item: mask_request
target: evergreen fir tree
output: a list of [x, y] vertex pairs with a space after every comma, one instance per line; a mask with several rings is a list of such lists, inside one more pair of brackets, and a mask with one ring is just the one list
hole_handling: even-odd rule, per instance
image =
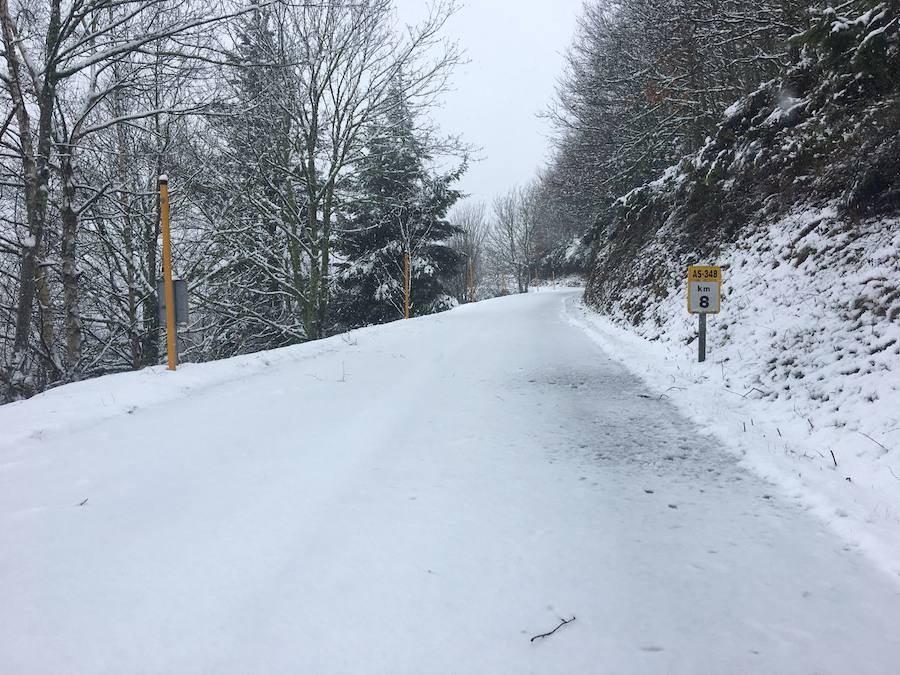
[[433, 159], [426, 142], [416, 131], [414, 115], [402, 97], [402, 84], [392, 92], [390, 108], [368, 128], [367, 151], [359, 173], [353, 181], [354, 199], [348, 207], [348, 217], [340, 248], [344, 262], [339, 276], [340, 320], [345, 328], [395, 320], [403, 316], [403, 288], [404, 254], [409, 252], [411, 281], [410, 315], [420, 315], [446, 310], [457, 304], [449, 289], [461, 263], [460, 255], [449, 246], [449, 240], [459, 230], [446, 219], [447, 210], [461, 197], [460, 191], [451, 187], [465, 169], [465, 164], [447, 173], [439, 173], [430, 166]]

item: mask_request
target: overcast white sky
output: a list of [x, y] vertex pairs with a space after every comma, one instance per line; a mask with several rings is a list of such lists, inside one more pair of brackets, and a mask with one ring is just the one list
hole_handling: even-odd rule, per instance
[[[544, 161], [549, 147], [547, 122], [537, 116], [552, 100], [557, 79], [563, 69], [563, 55], [571, 40], [582, 0], [460, 0], [461, 7], [446, 25], [445, 36], [458, 41], [470, 63], [456, 69], [452, 90], [445, 95], [445, 104], [434, 113], [443, 133], [461, 135], [466, 142], [480, 147], [483, 160], [472, 165], [460, 183], [464, 191], [489, 205], [493, 197], [515, 184], [528, 181]], [[424, 13], [425, 0], [396, 0], [400, 21], [414, 24]]]

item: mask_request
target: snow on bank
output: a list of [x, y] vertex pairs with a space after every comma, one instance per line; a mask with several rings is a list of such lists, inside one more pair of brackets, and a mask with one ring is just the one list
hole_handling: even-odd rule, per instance
[[[843, 223], [831, 208], [796, 213], [726, 251], [714, 262], [724, 267], [722, 314], [709, 318], [708, 361], [697, 364], [695, 335], [697, 318], [687, 313], [684, 283], [653, 307], [639, 326], [630, 327], [619, 312], [604, 318], [583, 307], [569, 316], [651, 386], [743, 458], [744, 463], [810, 507], [853, 546], [858, 546], [893, 574], [900, 574], [900, 220]], [[619, 307], [630, 301], [626, 294], [619, 300]]]
[[0, 406], [0, 453], [12, 453], [25, 441], [91, 427], [118, 416], [197, 394], [218, 385], [259, 373], [276, 366], [311, 359], [335, 351], [353, 337], [345, 334], [319, 341], [206, 363], [179, 365], [176, 373], [171, 373], [163, 366], [154, 366], [137, 371], [104, 376], [66, 385], [42, 393], [30, 399]]

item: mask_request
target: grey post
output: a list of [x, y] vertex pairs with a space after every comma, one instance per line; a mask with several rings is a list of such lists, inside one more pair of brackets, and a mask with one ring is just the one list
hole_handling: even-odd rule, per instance
[[[173, 286], [175, 302], [175, 306], [176, 324], [181, 324], [183, 325], [188, 323], [188, 291], [186, 281], [181, 279], [173, 279]], [[161, 326], [165, 326], [166, 316], [166, 312], [164, 288], [162, 279], [158, 279], [157, 284], [159, 320]]]
[[706, 359], [706, 313], [700, 312], [699, 317], [699, 362], [704, 362]]

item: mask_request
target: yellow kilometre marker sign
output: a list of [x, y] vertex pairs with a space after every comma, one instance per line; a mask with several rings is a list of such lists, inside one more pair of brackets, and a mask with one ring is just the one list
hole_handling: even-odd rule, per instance
[[688, 312], [693, 313], [705, 314], [710, 313], [719, 313], [721, 304], [721, 287], [722, 277], [721, 268], [717, 266], [688, 266]]

